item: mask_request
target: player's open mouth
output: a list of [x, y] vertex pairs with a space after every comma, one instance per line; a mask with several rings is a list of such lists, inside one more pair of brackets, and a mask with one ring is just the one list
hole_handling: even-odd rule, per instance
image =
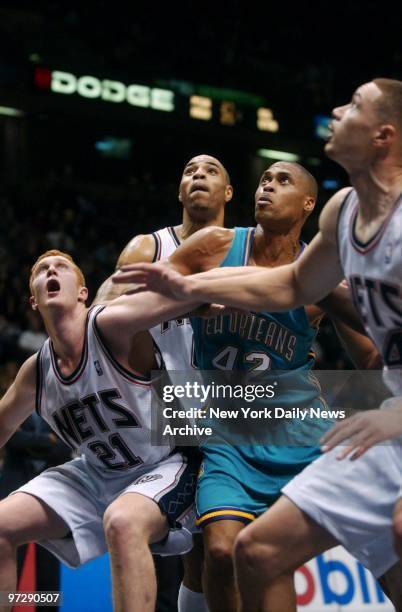
[[193, 193], [197, 191], [208, 192], [208, 190], [207, 186], [202, 183], [194, 183], [191, 188], [189, 193]]
[[332, 137], [334, 133], [334, 132], [333, 128], [332, 123], [329, 123], [325, 135], [326, 142], [327, 141], [329, 141]]
[[272, 204], [272, 199], [267, 196], [261, 196], [257, 201], [257, 206], [262, 207], [264, 207], [268, 205], [268, 204]]
[[60, 285], [58, 280], [54, 278], [52, 278], [48, 280], [47, 285], [47, 290], [49, 294], [52, 293], [57, 293], [60, 289]]

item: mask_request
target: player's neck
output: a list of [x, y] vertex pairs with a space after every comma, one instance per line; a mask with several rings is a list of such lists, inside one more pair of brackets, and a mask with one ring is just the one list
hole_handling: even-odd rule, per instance
[[217, 215], [209, 219], [205, 220], [196, 220], [192, 219], [186, 214], [183, 215], [183, 220], [182, 224], [174, 228], [178, 238], [182, 241], [189, 237], [197, 231], [206, 227], [215, 226], [224, 227], [224, 210]]
[[298, 228], [293, 228], [289, 233], [276, 233], [268, 232], [258, 225], [256, 229], [252, 247], [252, 252], [250, 261], [256, 265], [274, 267], [290, 263], [296, 259], [300, 251], [300, 232]]
[[357, 193], [359, 201], [359, 215], [362, 220], [369, 222], [374, 219], [380, 219], [387, 216], [390, 211], [393, 207], [397, 199], [402, 192], [402, 167], [391, 167], [384, 164], [380, 167], [371, 167], [363, 171], [350, 172], [350, 180]]
[[45, 323], [46, 330], [52, 342], [56, 354], [64, 369], [73, 371], [78, 364], [80, 360], [85, 337], [85, 330], [88, 310], [80, 303], [74, 311], [53, 312], [46, 318]]

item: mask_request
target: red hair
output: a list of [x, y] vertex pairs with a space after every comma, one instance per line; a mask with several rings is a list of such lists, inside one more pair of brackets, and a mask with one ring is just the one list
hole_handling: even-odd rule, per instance
[[33, 280], [35, 273], [37, 267], [40, 261], [47, 257], [52, 256], [58, 256], [62, 257], [66, 259], [73, 264], [74, 269], [80, 286], [85, 286], [85, 279], [83, 274], [80, 268], [76, 264], [70, 255], [66, 253], [60, 251], [56, 249], [52, 249], [54, 250], [49, 250], [39, 256], [31, 268], [31, 272], [29, 281], [29, 285], [31, 293], [33, 292], [32, 287]]

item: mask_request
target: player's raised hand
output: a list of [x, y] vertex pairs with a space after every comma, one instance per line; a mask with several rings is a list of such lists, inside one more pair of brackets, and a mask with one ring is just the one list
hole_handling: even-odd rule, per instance
[[118, 283], [135, 283], [145, 289], [156, 292], [168, 297], [184, 300], [191, 296], [192, 282], [192, 277], [182, 275], [165, 264], [161, 263], [156, 263], [152, 264], [146, 263], [140, 263], [123, 266], [112, 278], [113, 282]]
[[383, 408], [381, 409], [366, 411], [355, 415], [337, 424], [321, 438], [322, 445], [321, 450], [325, 452], [330, 450], [336, 446], [345, 443], [344, 448], [337, 454], [337, 459], [341, 460], [349, 456], [351, 460], [355, 460], [362, 456], [368, 449], [377, 444], [402, 435], [402, 408]]

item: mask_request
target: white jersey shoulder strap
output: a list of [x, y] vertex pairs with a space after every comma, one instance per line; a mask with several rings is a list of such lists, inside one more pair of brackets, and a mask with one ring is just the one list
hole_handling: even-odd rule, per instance
[[159, 261], [168, 258], [177, 248], [180, 244], [180, 241], [175, 231], [174, 227], [169, 226], [152, 233], [155, 243], [155, 254], [153, 260], [153, 262]]

